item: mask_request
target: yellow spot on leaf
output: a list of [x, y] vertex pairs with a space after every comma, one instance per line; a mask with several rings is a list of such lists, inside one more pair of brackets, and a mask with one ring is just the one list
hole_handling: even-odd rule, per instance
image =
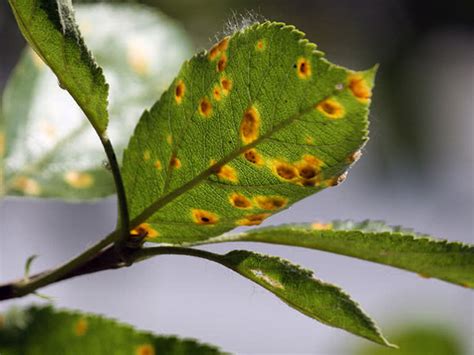
[[291, 180], [297, 177], [297, 172], [296, 168], [292, 165], [288, 163], [280, 161], [277, 161], [274, 165], [273, 167], [276, 174], [281, 178], [285, 180]]
[[371, 98], [372, 94], [370, 86], [368, 85], [366, 80], [359, 74], [353, 74], [348, 77], [348, 86], [350, 90], [355, 97], [361, 101], [365, 102], [369, 99]]
[[260, 115], [256, 108], [252, 106], [246, 110], [243, 116], [240, 127], [240, 133], [242, 141], [246, 144], [250, 143], [257, 139], [259, 135], [260, 123]]
[[153, 228], [150, 224], [146, 223], [143, 223], [131, 230], [131, 236], [133, 237], [150, 238], [154, 238], [159, 237], [159, 232]]
[[266, 44], [265, 40], [261, 39], [256, 42], [255, 49], [260, 52], [265, 50], [266, 48]]
[[212, 111], [212, 106], [208, 99], [207, 98], [203, 98], [199, 103], [198, 108], [198, 110], [201, 116], [205, 117], [209, 117], [211, 115]]
[[78, 189], [83, 189], [88, 188], [93, 185], [94, 181], [94, 179], [92, 175], [88, 173], [76, 171], [70, 171], [64, 174], [64, 180], [71, 186]]
[[213, 96], [216, 101], [220, 101], [222, 97], [221, 90], [221, 88], [220, 87], [216, 85], [213, 89]]
[[136, 349], [135, 354], [136, 355], [155, 355], [155, 351], [154, 347], [150, 344], [143, 344], [145, 345], [141, 345]]
[[159, 170], [163, 169], [162, 168], [162, 165], [160, 160], [156, 160], [154, 163], [154, 167]]
[[184, 82], [181, 80], [179, 80], [175, 88], [175, 99], [178, 104], [181, 104], [183, 97], [184, 97], [186, 88]]
[[194, 221], [196, 224], [205, 225], [213, 225], [217, 223], [218, 221], [218, 216], [215, 214], [211, 212], [205, 210], [199, 209], [192, 209], [191, 211], [192, 217]]
[[341, 104], [334, 99], [327, 99], [316, 105], [317, 110], [324, 114], [326, 116], [332, 119], [337, 119], [343, 117], [345, 113], [345, 111]]
[[82, 318], [80, 318], [75, 324], [74, 329], [74, 333], [78, 336], [84, 336], [88, 329], [88, 323], [86, 319]]
[[145, 150], [143, 153], [143, 157], [144, 161], [146, 161], [150, 160], [151, 154], [149, 150]]
[[324, 223], [316, 222], [311, 224], [311, 228], [315, 230], [331, 230], [332, 228], [332, 224], [330, 223]]
[[167, 135], [166, 140], [169, 145], [171, 145], [173, 141], [173, 139], [172, 135]]
[[311, 67], [311, 63], [305, 58], [299, 58], [296, 65], [297, 67], [297, 74], [300, 79], [308, 79], [311, 75], [312, 72]]
[[227, 65], [227, 57], [225, 53], [223, 53], [220, 58], [218, 62], [216, 68], [218, 73], [219, 72], [223, 72]]
[[41, 192], [41, 188], [39, 184], [33, 179], [23, 176], [21, 176], [16, 179], [14, 183], [14, 187], [26, 194], [29, 195], [35, 196], [40, 194]]
[[314, 138], [310, 136], [306, 136], [305, 141], [306, 144], [310, 144], [310, 145], [314, 143]]
[[283, 208], [287, 203], [288, 199], [285, 198], [280, 196], [256, 196], [254, 199], [259, 208], [267, 210], [274, 210]]
[[263, 165], [263, 160], [259, 153], [254, 149], [253, 148], [244, 152], [244, 158], [249, 162], [253, 164], [259, 165]]
[[223, 77], [220, 82], [221, 84], [222, 90], [224, 94], [224, 95], [228, 95], [228, 94], [232, 88], [232, 82], [230, 79]]
[[275, 288], [284, 289], [284, 287], [281, 283], [281, 282], [266, 274], [261, 270], [259, 269], [252, 269], [251, 271], [254, 275], [254, 276], [268, 284], [272, 287]]
[[174, 169], [178, 169], [181, 168], [182, 165], [180, 159], [179, 159], [174, 155], [173, 154], [170, 160], [170, 167]]
[[237, 176], [237, 174], [234, 168], [227, 164], [223, 166], [222, 166], [217, 173], [217, 176], [222, 179], [228, 180], [232, 182], [236, 182], [238, 181]]
[[243, 218], [238, 220], [236, 223], [237, 225], [246, 226], [252, 226], [261, 224], [263, 221], [265, 219], [271, 215], [270, 213], [260, 213], [262, 214], [258, 214], [248, 215]]
[[233, 206], [237, 208], [243, 209], [247, 209], [252, 207], [252, 204], [250, 200], [243, 195], [242, 195], [238, 193], [232, 193], [229, 198], [230, 201]]

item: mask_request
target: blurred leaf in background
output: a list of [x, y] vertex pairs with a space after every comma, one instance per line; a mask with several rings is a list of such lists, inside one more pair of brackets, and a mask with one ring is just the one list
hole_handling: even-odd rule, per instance
[[355, 351], [353, 355], [468, 355], [462, 344], [461, 339], [456, 335], [452, 329], [445, 325], [433, 323], [412, 323], [408, 322], [393, 333], [392, 339], [399, 347], [399, 349], [391, 349], [364, 343], [363, 346]]
[[[23, 195], [43, 197], [59, 197], [67, 199], [88, 199], [106, 196], [114, 193], [112, 176], [103, 164], [105, 157], [101, 145], [80, 109], [71, 97], [59, 87], [56, 77], [31, 49], [26, 48], [5, 90], [3, 100], [4, 123], [6, 140], [3, 172], [4, 180], [2, 195]], [[109, 107], [110, 117], [109, 134], [119, 155], [127, 143], [135, 125], [143, 110], [157, 100], [169, 84], [183, 62], [191, 53], [190, 43], [182, 28], [175, 22], [156, 10], [139, 5], [114, 5], [97, 4], [77, 6], [76, 17], [86, 42], [96, 60], [103, 69], [110, 88]]]

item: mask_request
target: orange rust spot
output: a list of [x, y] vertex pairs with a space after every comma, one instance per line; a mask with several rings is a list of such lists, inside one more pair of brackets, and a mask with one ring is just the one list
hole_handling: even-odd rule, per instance
[[324, 223], [316, 222], [311, 224], [311, 228], [315, 230], [331, 230], [332, 228], [332, 224], [330, 223]]
[[192, 209], [191, 211], [192, 217], [194, 221], [196, 224], [205, 225], [213, 225], [217, 223], [218, 219], [217, 215], [211, 212], [205, 210], [199, 209]]
[[257, 51], [262, 51], [266, 49], [266, 44], [264, 40], [262, 39], [261, 39], [257, 41], [255, 47]]
[[345, 111], [341, 104], [334, 99], [329, 98], [317, 104], [316, 109], [328, 117], [333, 119], [337, 119], [343, 117], [345, 113]]
[[146, 223], [143, 223], [131, 230], [131, 234], [130, 232], [131, 237], [151, 238], [155, 238], [159, 236], [159, 232], [153, 228], [150, 224]]
[[216, 101], [220, 101], [222, 97], [221, 91], [220, 87], [216, 85], [213, 89], [213, 96]]
[[217, 71], [220, 72], [224, 71], [227, 65], [227, 58], [226, 54], [222, 54], [222, 55], [219, 60], [217, 64]]
[[297, 177], [297, 172], [296, 168], [292, 165], [284, 162], [278, 162], [275, 166], [275, 170], [277, 175], [282, 178], [286, 180], [291, 180]]
[[223, 77], [220, 82], [222, 89], [223, 93], [226, 95], [229, 93], [232, 88], [232, 82], [230, 79]]
[[173, 155], [170, 160], [170, 167], [173, 168], [177, 169], [181, 167], [182, 164], [181, 163], [180, 159], [179, 159], [174, 155]]
[[222, 52], [226, 50], [227, 50], [230, 37], [229, 36], [225, 36], [217, 45], [218, 49]]
[[260, 155], [256, 150], [252, 148], [244, 152], [244, 158], [252, 164], [261, 165], [263, 164], [263, 160]]
[[237, 220], [236, 224], [238, 225], [247, 226], [252, 226], [261, 224], [263, 221], [265, 219], [271, 215], [270, 213], [262, 213], [260, 214], [248, 215], [241, 219]]
[[362, 155], [362, 153], [359, 149], [358, 151], [356, 151], [347, 157], [346, 161], [349, 163], [353, 163], [358, 161]]
[[228, 36], [224, 38], [220, 41], [220, 42], [216, 44], [210, 49], [208, 58], [212, 61], [217, 57], [218, 57], [220, 53], [225, 51], [228, 47], [229, 37]]
[[300, 79], [308, 79], [311, 75], [311, 63], [305, 58], [299, 58], [297, 61], [297, 74]]
[[366, 81], [361, 75], [357, 74], [354, 74], [349, 76], [348, 81], [348, 86], [353, 95], [358, 99], [362, 101], [366, 101], [371, 98], [372, 94], [370, 86], [368, 85]]
[[162, 168], [162, 165], [160, 160], [156, 160], [154, 163], [154, 167], [159, 170], [163, 169]]
[[217, 176], [220, 178], [231, 181], [232, 182], [236, 182], [238, 181], [237, 176], [237, 174], [234, 168], [229, 165], [225, 165], [221, 167], [217, 173]]
[[186, 88], [184, 82], [181, 80], [179, 80], [175, 88], [175, 99], [178, 104], [180, 104], [181, 103], [185, 93]]
[[211, 115], [212, 111], [212, 106], [208, 99], [207, 98], [203, 98], [200, 102], [198, 108], [198, 110], [201, 115], [201, 116], [208, 117]]
[[256, 204], [262, 209], [269, 210], [274, 210], [283, 208], [287, 203], [288, 199], [285, 198], [280, 196], [259, 196], [255, 197], [255, 199]]
[[208, 56], [211, 61], [212, 61], [217, 57], [220, 52], [218, 48], [218, 45], [216, 44], [211, 48], [209, 52], [209, 56]]
[[246, 110], [243, 116], [240, 127], [240, 133], [242, 140], [245, 144], [249, 144], [258, 138], [259, 134], [260, 122], [260, 115], [256, 108], [252, 106]]
[[[309, 180], [314, 178], [318, 175], [323, 162], [319, 159], [312, 155], [307, 154], [303, 156], [303, 159], [295, 164], [298, 170], [298, 173], [300, 177], [306, 180]], [[304, 185], [306, 186], [311, 186], [315, 184], [313, 182], [309, 185]]]
[[93, 185], [94, 181], [94, 179], [92, 175], [88, 173], [77, 171], [70, 171], [64, 174], [64, 180], [71, 186], [77, 189], [83, 189], [88, 188]]
[[145, 345], [141, 345], [136, 349], [135, 354], [138, 355], [155, 355], [155, 351], [154, 347], [150, 344], [143, 344]]
[[232, 193], [229, 199], [232, 205], [235, 207], [243, 209], [247, 209], [252, 207], [252, 204], [249, 199], [242, 195], [237, 193]]
[[88, 327], [88, 323], [86, 319], [82, 318], [80, 318], [75, 324], [74, 328], [74, 332], [76, 335], [77, 336], [84, 336], [87, 331]]

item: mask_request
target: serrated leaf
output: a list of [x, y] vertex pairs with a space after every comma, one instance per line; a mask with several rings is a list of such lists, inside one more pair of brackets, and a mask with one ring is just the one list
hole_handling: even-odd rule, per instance
[[382, 222], [376, 221], [366, 221], [359, 223], [348, 221], [335, 221], [331, 223], [322, 223], [286, 225], [257, 229], [235, 235], [231, 234], [205, 241], [200, 244], [211, 242], [246, 241], [288, 245], [315, 249], [350, 256], [415, 272], [425, 278], [436, 278], [466, 287], [474, 288], [474, 246], [457, 242], [452, 242], [419, 235], [409, 230], [399, 227], [391, 227]]
[[[102, 145], [88, 125], [81, 110], [66, 92], [58, 87], [56, 77], [35, 53], [28, 49], [23, 54], [6, 88], [3, 99], [6, 143], [4, 168], [5, 186], [0, 182], [0, 194], [19, 195], [42, 197], [57, 197], [74, 200], [96, 198], [113, 194], [115, 190], [112, 175], [103, 165], [105, 158]], [[144, 107], [151, 105], [169, 84], [178, 70], [180, 63], [190, 52], [190, 43], [179, 25], [154, 9], [136, 5], [117, 5], [97, 4], [77, 6], [76, 17], [84, 37], [111, 83], [110, 92], [110, 120], [108, 131], [117, 154], [121, 155]]]
[[367, 116], [375, 70], [355, 72], [331, 64], [293, 26], [267, 22], [253, 26], [224, 39], [207, 52], [200, 53], [184, 64], [175, 81], [154, 106], [143, 114], [124, 155], [123, 174], [133, 226], [138, 234], [146, 233], [150, 241], [168, 243], [192, 242], [220, 234], [241, 225], [257, 225], [272, 214], [288, 207], [298, 200], [342, 181], [349, 166], [359, 156], [358, 151], [367, 139]]
[[11, 6], [19, 27], [29, 44], [56, 75], [60, 86], [67, 90], [82, 109], [99, 135], [103, 134], [107, 128], [108, 120], [107, 104], [108, 96], [108, 87], [101, 69], [96, 63], [87, 48], [76, 24], [71, 0], [8, 0]]
[[308, 316], [330, 326], [340, 328], [359, 336], [363, 337], [379, 344], [394, 347], [383, 336], [375, 324], [349, 296], [339, 288], [333, 285], [314, 278], [313, 273], [280, 258], [263, 255], [248, 251], [231, 251], [223, 256], [217, 256], [216, 261], [230, 268], [241, 275], [255, 282], [273, 293], [291, 307]]
[[157, 336], [148, 332], [138, 331], [129, 326], [101, 316], [61, 310], [55, 310], [51, 307], [31, 307], [23, 310], [13, 309], [3, 317], [3, 325], [0, 329], [0, 353], [7, 355], [81, 354], [96, 355], [102, 355], [111, 352], [115, 355], [144, 355], [167, 354], [174, 355], [197, 354], [223, 354], [218, 349], [212, 346], [197, 343], [194, 339], [181, 339], [171, 336]]

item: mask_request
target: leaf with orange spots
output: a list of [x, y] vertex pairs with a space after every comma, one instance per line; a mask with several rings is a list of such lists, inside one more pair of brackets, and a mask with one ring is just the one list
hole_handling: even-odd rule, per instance
[[[0, 129], [0, 135], [5, 135], [5, 158], [3, 165], [4, 185], [0, 174], [0, 194], [40, 197], [57, 197], [72, 200], [97, 198], [113, 194], [115, 190], [112, 174], [103, 164], [106, 159], [103, 148], [77, 104], [68, 94], [58, 86], [58, 79], [41, 59], [30, 49], [25, 49], [9, 81], [3, 96], [4, 130]], [[190, 54], [190, 43], [179, 25], [154, 9], [150, 9], [143, 6], [93, 4], [76, 6], [76, 18], [86, 41], [110, 81], [110, 118], [108, 133], [119, 157], [122, 152], [143, 108], [153, 103], [172, 80], [179, 69], [180, 61]], [[186, 95], [184, 90], [179, 94]]]
[[191, 339], [181, 339], [171, 336], [158, 336], [147, 332], [136, 330], [131, 326], [97, 315], [61, 310], [56, 310], [51, 307], [40, 307], [34, 306], [23, 309], [13, 308], [1, 316], [4, 322], [0, 329], [0, 351], [1, 355], [58, 354], [74, 354], [101, 355], [109, 353], [116, 355], [161, 355], [204, 354], [208, 355], [223, 354], [220, 350], [213, 346], [199, 343]]
[[291, 307], [308, 316], [330, 326], [339, 328], [382, 345], [393, 347], [384, 337], [372, 319], [368, 317], [358, 304], [354, 301], [342, 290], [338, 287], [315, 278], [312, 272], [295, 265], [286, 260], [276, 257], [269, 256], [243, 250], [238, 250], [222, 255], [207, 253], [207, 258], [225, 266], [265, 288]]
[[[224, 233], [238, 226], [258, 225], [273, 214], [287, 208], [299, 200], [328, 187], [337, 185], [344, 180], [346, 172], [367, 139], [369, 94], [373, 84], [375, 69], [357, 72], [329, 63], [301, 33], [293, 27], [278, 23], [265, 22], [251, 26], [223, 39], [206, 52], [198, 54], [185, 63], [169, 88], [152, 108], [144, 112], [124, 155], [123, 174], [132, 221], [132, 228], [142, 223], [148, 223], [159, 233], [159, 237], [147, 239], [160, 243], [191, 243]], [[211, 223], [204, 223], [194, 214], [196, 210], [203, 211], [213, 217]], [[154, 161], [161, 161], [161, 169], [156, 169]], [[146, 151], [150, 159], [142, 159]]]
[[287, 245], [315, 249], [349, 256], [395, 267], [414, 272], [427, 278], [435, 278], [469, 288], [474, 288], [474, 245], [432, 238], [398, 227], [390, 227], [382, 222], [368, 221], [357, 223], [346, 221], [335, 221], [330, 223], [319, 223], [277, 226], [257, 229], [238, 234], [231, 234], [198, 243], [203, 244], [218, 242], [245, 241]]

